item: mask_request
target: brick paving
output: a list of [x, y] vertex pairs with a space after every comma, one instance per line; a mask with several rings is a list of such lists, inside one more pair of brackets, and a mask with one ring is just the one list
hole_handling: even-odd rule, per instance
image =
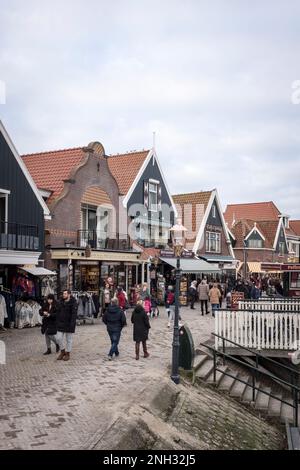
[[[39, 328], [19, 330], [9, 330], [0, 334], [0, 340], [5, 341], [7, 353], [7, 365], [0, 365], [0, 449], [75, 449], [84, 447], [96, 432], [102, 432], [111, 422], [116, 412], [120, 413], [134, 403], [137, 396], [154, 377], [167, 377], [167, 368], [170, 363], [172, 339], [172, 329], [168, 329], [165, 311], [163, 307], [159, 318], [151, 320], [151, 325], [149, 345], [150, 358], [135, 361], [130, 318], [123, 332], [120, 344], [120, 357], [110, 362], [107, 358], [109, 340], [105, 325], [99, 320], [93, 325], [84, 325], [78, 326], [75, 334], [73, 351], [69, 362], [57, 361], [54, 353], [48, 356], [41, 355], [45, 350], [45, 342]], [[190, 327], [196, 344], [209, 338], [215, 326], [211, 315], [202, 317], [199, 310], [182, 309], [183, 321]]]

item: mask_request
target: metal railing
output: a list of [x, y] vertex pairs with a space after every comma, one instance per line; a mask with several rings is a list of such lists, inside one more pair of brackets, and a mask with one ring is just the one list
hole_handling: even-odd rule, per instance
[[38, 227], [34, 225], [29, 225], [17, 223], [8, 222], [0, 221], [0, 249], [10, 250], [33, 251], [38, 251], [40, 248], [40, 242], [38, 234]]
[[[200, 344], [213, 352], [213, 380], [216, 384], [216, 372], [219, 372], [251, 387], [252, 389], [252, 401], [255, 402], [255, 391], [260, 392], [293, 408], [293, 420], [296, 427], [298, 426], [298, 414], [299, 406], [300, 388], [294, 383], [300, 375], [300, 372], [299, 372], [272, 359], [264, 356], [245, 347], [218, 334], [211, 333], [216, 337], [222, 341], [223, 345], [222, 352], [212, 346], [200, 342]], [[278, 383], [291, 389], [293, 404], [272, 393], [262, 389], [257, 386], [258, 373], [268, 378], [278, 384]], [[251, 370], [251, 384], [237, 375], [231, 374], [217, 367], [217, 357], [219, 356], [223, 358], [223, 365], [225, 365], [225, 358]], [[225, 343], [227, 342], [231, 343], [235, 346], [250, 352], [255, 355], [255, 366], [254, 366], [239, 359], [232, 355], [225, 352]], [[259, 369], [258, 358], [260, 357], [276, 365], [277, 367], [289, 372], [291, 382], [288, 382], [280, 378], [269, 372]]]
[[127, 234], [111, 233], [104, 232], [95, 230], [77, 230], [77, 241], [78, 247], [86, 247], [89, 245], [92, 249], [113, 250], [132, 250], [129, 236]]
[[238, 302], [239, 310], [251, 310], [253, 309], [258, 311], [261, 310], [261, 311], [268, 310], [274, 312], [291, 312], [300, 311], [300, 298], [290, 299], [292, 300], [286, 299], [277, 299], [275, 300], [271, 299], [249, 300], [242, 300]]
[[[244, 347], [259, 350], [269, 350], [273, 349], [286, 351], [287, 350], [294, 351], [300, 348], [300, 314], [296, 312], [271, 312], [268, 310], [261, 311], [239, 310], [229, 310], [221, 309], [216, 311], [215, 318], [215, 332], [217, 336], [225, 337], [229, 341], [239, 343]], [[218, 348], [221, 344], [216, 336], [215, 347]]]

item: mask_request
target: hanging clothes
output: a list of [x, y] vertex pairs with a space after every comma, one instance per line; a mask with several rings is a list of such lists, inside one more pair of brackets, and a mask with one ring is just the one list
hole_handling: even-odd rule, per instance
[[4, 327], [4, 322], [6, 318], [8, 318], [6, 303], [5, 297], [1, 294], [0, 297], [0, 326]]
[[25, 301], [20, 300], [16, 302], [15, 309], [15, 327], [21, 329], [27, 327], [33, 327], [42, 324], [42, 318], [39, 313], [41, 307], [39, 303], [33, 300]]
[[93, 299], [92, 295], [88, 293], [83, 293], [79, 295], [78, 300], [78, 306], [77, 315], [78, 319], [88, 318], [92, 318], [96, 312], [96, 310]]

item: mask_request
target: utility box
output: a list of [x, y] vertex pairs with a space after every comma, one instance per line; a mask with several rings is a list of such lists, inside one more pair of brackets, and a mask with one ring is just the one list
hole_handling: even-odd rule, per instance
[[186, 326], [182, 326], [179, 331], [179, 366], [185, 370], [192, 370], [195, 355], [195, 351], [193, 338], [190, 329]]

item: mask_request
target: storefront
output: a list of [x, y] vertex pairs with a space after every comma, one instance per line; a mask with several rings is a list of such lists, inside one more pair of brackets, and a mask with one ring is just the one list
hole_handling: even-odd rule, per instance
[[283, 274], [283, 286], [284, 290], [290, 298], [291, 297], [300, 297], [300, 264], [283, 264], [281, 267]]
[[53, 249], [51, 253], [52, 259], [57, 261], [58, 277], [58, 291], [61, 292], [65, 289], [69, 289], [72, 291], [86, 291], [99, 294], [100, 289], [104, 287], [106, 281], [110, 278], [114, 288], [120, 286], [128, 292], [132, 286], [136, 284], [137, 274], [138, 268], [140, 264], [138, 252], [121, 252], [99, 251], [93, 250], [89, 253], [82, 249], [73, 250], [71, 249]]
[[[187, 305], [188, 301], [188, 290], [190, 285], [193, 280], [200, 280], [205, 277], [209, 283], [210, 279], [215, 279], [222, 274], [218, 266], [207, 262], [202, 259], [196, 258], [183, 258], [180, 259], [180, 267], [182, 274], [180, 282], [180, 304], [183, 306]], [[166, 284], [175, 284], [174, 275], [177, 263], [177, 259], [173, 257], [162, 257], [160, 258], [164, 266]]]

